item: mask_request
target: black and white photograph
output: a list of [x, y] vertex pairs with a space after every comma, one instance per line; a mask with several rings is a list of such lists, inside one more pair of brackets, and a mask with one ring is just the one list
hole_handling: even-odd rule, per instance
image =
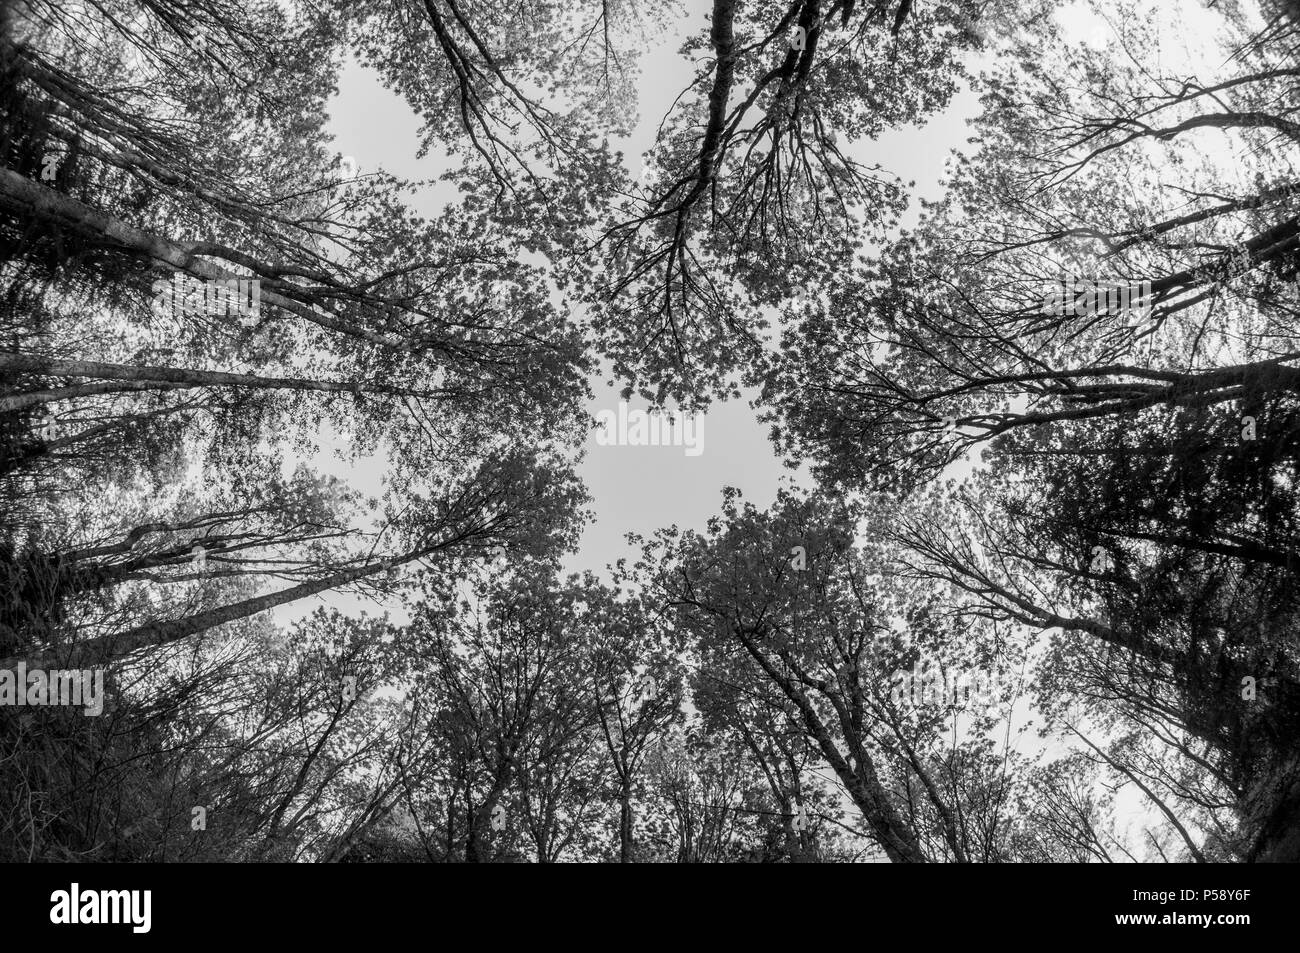
[[[156, 891], [212, 868], [223, 883], [347, 883], [400, 864], [945, 865], [945, 884], [1071, 878], [1071, 903], [1111, 932], [1238, 942], [1252, 932], [1250, 868], [1300, 859], [1300, 1], [1282, 0], [3, 0], [0, 9], [0, 853], [8, 879], [53, 878], [21, 917], [76, 937], [146, 935], [176, 905], [113, 876], [149, 872]], [[902, 875], [864, 866], [833, 878], [862, 885]], [[1084, 884], [1105, 870], [1116, 889], [1090, 899]]]

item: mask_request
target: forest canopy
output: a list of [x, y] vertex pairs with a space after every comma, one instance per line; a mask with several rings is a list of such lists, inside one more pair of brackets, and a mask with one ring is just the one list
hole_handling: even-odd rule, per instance
[[[1257, 0], [721, 0], [677, 4], [639, 0], [186, 0], [7, 0], [0, 21], [0, 861], [596, 862], [1245, 862], [1300, 861], [1300, 4]], [[604, 384], [671, 417], [746, 399], [791, 476], [769, 502], [717, 485], [712, 518], [633, 537], [629, 558], [573, 572], [572, 557], [599, 511], [579, 472]], [[364, 70], [418, 120], [419, 181], [358, 164], [334, 148], [330, 115], [346, 69]], [[921, 193], [907, 166], [863, 158], [900, 131], [960, 127], [936, 198]], [[671, 83], [673, 96], [643, 154], [626, 153], [647, 87]], [[683, 72], [654, 74], [649, 50], [678, 56]]]

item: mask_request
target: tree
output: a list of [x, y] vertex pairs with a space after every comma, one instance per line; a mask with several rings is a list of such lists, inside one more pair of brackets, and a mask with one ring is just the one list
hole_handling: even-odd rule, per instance
[[[992, 677], [1015, 659], [1015, 651], [994, 628], [981, 637], [957, 638], [953, 621], [943, 617], [937, 597], [901, 589], [889, 569], [889, 555], [872, 546], [856, 552], [854, 515], [841, 504], [784, 492], [770, 513], [742, 506], [733, 490], [724, 501], [724, 518], [714, 520], [707, 535], [665, 533], [646, 547], [640, 571], [699, 644], [702, 657], [731, 656], [713, 670], [746, 664], [782, 694], [795, 713], [798, 727], [859, 812], [867, 834], [890, 861], [969, 860], [1000, 856], [1004, 807], [1014, 779], [988, 734], [997, 721], [994, 709], [1012, 699], [1010, 682], [991, 680], [985, 699], [963, 693], [899, 691], [899, 673], [924, 661], [952, 674], [984, 667]], [[944, 739], [944, 730], [965, 711], [970, 739], [951, 744]], [[964, 811], [967, 797], [987, 802], [988, 811]]]

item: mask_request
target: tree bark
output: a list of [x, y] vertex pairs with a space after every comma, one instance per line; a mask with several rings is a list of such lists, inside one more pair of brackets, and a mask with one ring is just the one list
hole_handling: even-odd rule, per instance
[[[52, 376], [83, 377], [150, 385], [170, 385], [164, 389], [212, 386], [232, 386], [265, 389], [377, 394], [424, 397], [438, 396], [438, 392], [419, 391], [378, 384], [324, 381], [158, 366], [137, 366], [91, 361], [61, 360], [33, 355], [0, 353], [0, 369]], [[41, 404], [53, 399], [66, 399], [94, 392], [99, 385], [85, 385], [85, 388], [65, 388], [58, 391], [17, 394], [0, 398], [0, 411], [10, 411]]]
[[623, 782], [620, 787], [620, 863], [633, 863], [633, 815], [630, 786], [627, 782]]

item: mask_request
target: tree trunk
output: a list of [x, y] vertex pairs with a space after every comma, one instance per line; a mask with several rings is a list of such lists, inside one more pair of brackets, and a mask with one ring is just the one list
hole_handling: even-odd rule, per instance
[[[252, 261], [232, 250], [203, 243], [180, 243], [149, 233], [63, 194], [45, 187], [8, 168], [0, 168], [0, 207], [21, 218], [54, 223], [87, 239], [137, 259], [162, 263], [196, 278], [207, 280], [237, 280], [240, 276], [205, 259], [200, 255], [235, 255], [259, 275], [276, 275], [276, 269], [269, 264]], [[283, 309], [317, 325], [391, 348], [395, 344], [383, 335], [340, 319], [325, 311], [322, 303], [319, 308], [263, 287], [261, 301]], [[297, 289], [305, 298], [308, 289]]]
[[621, 783], [620, 792], [620, 863], [633, 863], [633, 814], [631, 800], [630, 784], [625, 781]]
[[[370, 564], [296, 586], [222, 606], [177, 620], [149, 623], [119, 634], [96, 637], [75, 644], [81, 650], [107, 646], [115, 659], [143, 647], [166, 644], [213, 627], [253, 615], [351, 582], [427, 555], [431, 550], [424, 550], [390, 562]], [[12, 665], [21, 660], [31, 660], [27, 655], [0, 661], [0, 667]]]
[[[286, 389], [304, 391], [363, 393], [428, 397], [436, 394], [381, 385], [323, 381], [157, 366], [135, 366], [101, 362], [57, 360], [41, 356], [0, 353], [0, 369], [52, 376], [81, 377], [128, 382], [126, 390], [145, 388], [171, 389], [210, 386], [232, 386], [261, 389]], [[55, 400], [73, 398], [102, 391], [102, 385], [85, 385], [77, 387], [0, 397], [0, 411], [17, 410]]]

